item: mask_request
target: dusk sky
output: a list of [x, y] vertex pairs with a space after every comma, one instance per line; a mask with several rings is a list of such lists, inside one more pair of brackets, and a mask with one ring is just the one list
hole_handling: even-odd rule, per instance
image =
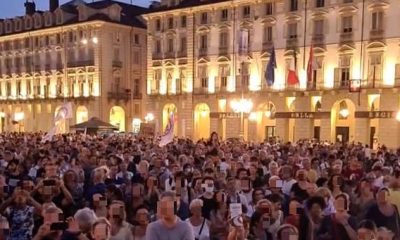
[[[0, 0], [0, 18], [11, 18], [15, 16], [19, 16], [24, 15], [25, 10], [24, 8], [24, 4], [27, 0]], [[37, 10], [47, 10], [49, 7], [49, 1], [47, 0], [35, 0]], [[117, 1], [129, 3], [132, 1], [132, 3], [137, 5], [144, 6], [148, 6], [150, 1], [151, 0], [119, 0]], [[70, 0], [60, 0], [60, 4], [62, 4], [69, 1]], [[87, 2], [91, 2], [93, 0], [84, 0]]]

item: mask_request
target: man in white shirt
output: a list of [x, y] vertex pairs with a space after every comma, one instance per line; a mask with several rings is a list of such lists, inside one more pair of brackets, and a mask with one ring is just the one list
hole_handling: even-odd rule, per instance
[[283, 166], [281, 170], [282, 170], [282, 176], [283, 182], [282, 189], [282, 193], [287, 196], [290, 196], [290, 192], [293, 185], [296, 181], [293, 177], [292, 168], [289, 166]]

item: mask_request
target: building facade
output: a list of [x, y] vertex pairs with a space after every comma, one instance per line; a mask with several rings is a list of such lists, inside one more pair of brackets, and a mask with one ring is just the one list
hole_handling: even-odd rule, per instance
[[[148, 23], [147, 52], [147, 92], [149, 99], [146, 103], [146, 109], [155, 115], [156, 125], [161, 129], [166, 125], [168, 113], [174, 111], [177, 117], [175, 133], [179, 136], [188, 136], [196, 139], [209, 137], [210, 132], [215, 131], [225, 139], [242, 135], [247, 140], [260, 141], [274, 136], [284, 141], [294, 141], [305, 138], [314, 138], [330, 141], [354, 141], [369, 144], [381, 143], [393, 148], [400, 146], [399, 122], [400, 52], [400, 28], [396, 27], [397, 14], [400, 10], [400, 5], [397, 1], [375, 0], [281, 0], [275, 1], [251, 0], [191, 0], [171, 1], [163, 0], [160, 5], [152, 7], [152, 11], [144, 16]], [[273, 45], [276, 55], [275, 83], [271, 86], [267, 86], [264, 75]], [[287, 78], [289, 69], [295, 69], [299, 79], [297, 84], [288, 84]], [[307, 79], [307, 66], [311, 45], [314, 55], [311, 78]]]
[[75, 0], [59, 6], [58, 0], [49, 0], [50, 9], [46, 11], [36, 11], [34, 2], [26, 2], [26, 15], [0, 21], [0, 131], [47, 131], [52, 127], [54, 117], [60, 107], [67, 102], [72, 102], [74, 118], [66, 120], [62, 131], [69, 131], [70, 125], [85, 121], [92, 117], [97, 117], [118, 126], [121, 131], [132, 131], [134, 119], [142, 118], [142, 104], [145, 87], [145, 76], [146, 28], [140, 16], [147, 10], [143, 8], [112, 1], [99, 1], [91, 3]]

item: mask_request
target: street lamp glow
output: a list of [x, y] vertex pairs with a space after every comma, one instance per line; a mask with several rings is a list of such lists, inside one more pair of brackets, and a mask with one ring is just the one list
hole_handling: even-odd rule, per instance
[[231, 107], [234, 112], [243, 113], [247, 113], [251, 112], [253, 105], [252, 101], [248, 99], [240, 99], [239, 101], [237, 100], [233, 100], [231, 103]]
[[249, 120], [252, 121], [257, 121], [257, 113], [255, 112], [251, 112], [249, 116]]
[[396, 119], [399, 123], [400, 121], [400, 111], [398, 111], [396, 115]]
[[265, 115], [267, 118], [271, 118], [272, 114], [273, 113], [269, 110], [268, 109], [265, 113]]
[[150, 122], [154, 120], [154, 115], [151, 113], [147, 113], [146, 117], [145, 115], [145, 120], [146, 122]]
[[23, 120], [24, 118], [24, 112], [16, 112], [14, 115], [14, 120], [18, 122], [19, 121]]
[[203, 117], [203, 118], [207, 116], [207, 112], [204, 108], [201, 112], [201, 117]]
[[340, 116], [344, 118], [347, 118], [349, 115], [349, 110], [346, 108], [342, 109], [339, 111]]
[[93, 43], [96, 44], [98, 43], [98, 38], [97, 37], [93, 37], [92, 40]]
[[85, 38], [81, 40], [81, 43], [85, 45], [86, 45], [88, 44], [88, 40]]

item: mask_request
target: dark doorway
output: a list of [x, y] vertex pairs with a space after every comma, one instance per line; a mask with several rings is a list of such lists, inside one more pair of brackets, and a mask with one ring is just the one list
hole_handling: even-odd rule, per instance
[[347, 143], [349, 142], [349, 127], [336, 127], [336, 142]]
[[372, 148], [374, 142], [374, 138], [376, 131], [376, 127], [370, 127], [370, 147]]
[[314, 126], [314, 139], [318, 140], [319, 142], [320, 138], [320, 126]]
[[270, 139], [275, 137], [275, 135], [276, 127], [274, 126], [265, 126], [265, 138], [266, 140], [270, 140]]

